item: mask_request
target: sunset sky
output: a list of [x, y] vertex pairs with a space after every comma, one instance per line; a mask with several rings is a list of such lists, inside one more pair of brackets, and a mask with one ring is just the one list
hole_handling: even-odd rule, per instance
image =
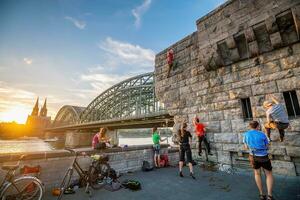
[[0, 121], [16, 121], [20, 123], [24, 123], [38, 96], [40, 97], [40, 107], [47, 96], [49, 114], [53, 119], [60, 107], [66, 104], [70, 105], [87, 106], [96, 96], [109, 87], [129, 77], [154, 70], [154, 55], [196, 30], [196, 20], [221, 4], [225, 0], [0, 0]]

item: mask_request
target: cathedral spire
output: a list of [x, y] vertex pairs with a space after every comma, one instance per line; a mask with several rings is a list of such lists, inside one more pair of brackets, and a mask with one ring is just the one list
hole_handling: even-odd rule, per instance
[[39, 96], [36, 101], [35, 105], [32, 111], [31, 116], [38, 116], [39, 110]]
[[39, 116], [44, 117], [48, 116], [47, 115], [47, 105], [46, 107], [47, 101], [47, 97], [44, 102], [44, 104], [40, 111], [40, 112]]

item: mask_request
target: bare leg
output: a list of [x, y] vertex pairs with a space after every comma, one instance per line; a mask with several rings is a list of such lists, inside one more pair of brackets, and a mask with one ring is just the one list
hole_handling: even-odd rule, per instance
[[260, 195], [264, 194], [263, 193], [262, 183], [260, 169], [254, 169], [254, 173], [256, 184], [258, 188]]
[[156, 157], [157, 159], [156, 153], [154, 156], [154, 161], [155, 167], [158, 167], [157, 161]]
[[182, 172], [183, 164], [183, 162], [181, 161], [179, 161], [179, 171]]
[[188, 166], [189, 165], [190, 174], [191, 173], [193, 173], [193, 167], [192, 163], [189, 162]]
[[157, 166], [160, 167], [161, 167], [160, 164], [160, 155], [157, 155], [157, 162], [158, 162]]
[[268, 193], [269, 196], [272, 196], [272, 192], [273, 184], [274, 180], [273, 179], [272, 171], [264, 170], [266, 175], [266, 181]]

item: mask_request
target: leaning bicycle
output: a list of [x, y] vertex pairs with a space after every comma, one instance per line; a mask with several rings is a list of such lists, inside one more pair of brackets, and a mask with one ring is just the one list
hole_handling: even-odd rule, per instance
[[37, 178], [33, 176], [25, 175], [20, 176], [22, 177], [16, 178], [15, 177], [16, 170], [20, 167], [20, 161], [24, 160], [25, 155], [21, 156], [17, 164], [15, 165], [4, 165], [2, 166], [2, 170], [7, 171], [6, 175], [4, 179], [0, 185], [0, 199], [3, 200], [41, 200], [43, 196], [44, 191], [42, 182]]
[[[73, 161], [71, 166], [68, 169], [63, 179], [59, 188], [57, 200], [60, 200], [64, 194], [68, 193], [69, 188], [70, 190], [71, 181], [74, 171], [75, 170], [79, 176], [80, 184], [84, 186], [85, 186], [85, 192], [91, 196], [91, 192], [90, 187], [93, 189], [99, 189], [103, 187], [109, 181], [110, 173], [110, 167], [106, 159], [107, 157], [100, 156], [96, 155], [97, 156], [91, 156], [92, 161], [87, 171], [83, 169], [82, 169], [77, 160], [77, 158], [79, 154], [73, 150], [71, 149], [65, 149], [75, 155], [75, 157]], [[85, 157], [85, 153], [80, 153], [83, 154]]]

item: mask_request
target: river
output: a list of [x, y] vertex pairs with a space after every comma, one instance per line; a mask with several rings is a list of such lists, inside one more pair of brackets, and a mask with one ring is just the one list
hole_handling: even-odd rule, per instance
[[[63, 143], [51, 143], [43, 141], [45, 140], [33, 138], [32, 138], [27, 139], [5, 140], [0, 140], [0, 154], [14, 153], [25, 152], [36, 152], [51, 151], [57, 149], [63, 149]], [[151, 137], [128, 138], [124, 137], [120, 137], [119, 140], [119, 144], [120, 146], [129, 145], [127, 146], [137, 145], [152, 144], [152, 140]], [[171, 141], [170, 137], [168, 140]], [[167, 143], [166, 141], [162, 143]]]

